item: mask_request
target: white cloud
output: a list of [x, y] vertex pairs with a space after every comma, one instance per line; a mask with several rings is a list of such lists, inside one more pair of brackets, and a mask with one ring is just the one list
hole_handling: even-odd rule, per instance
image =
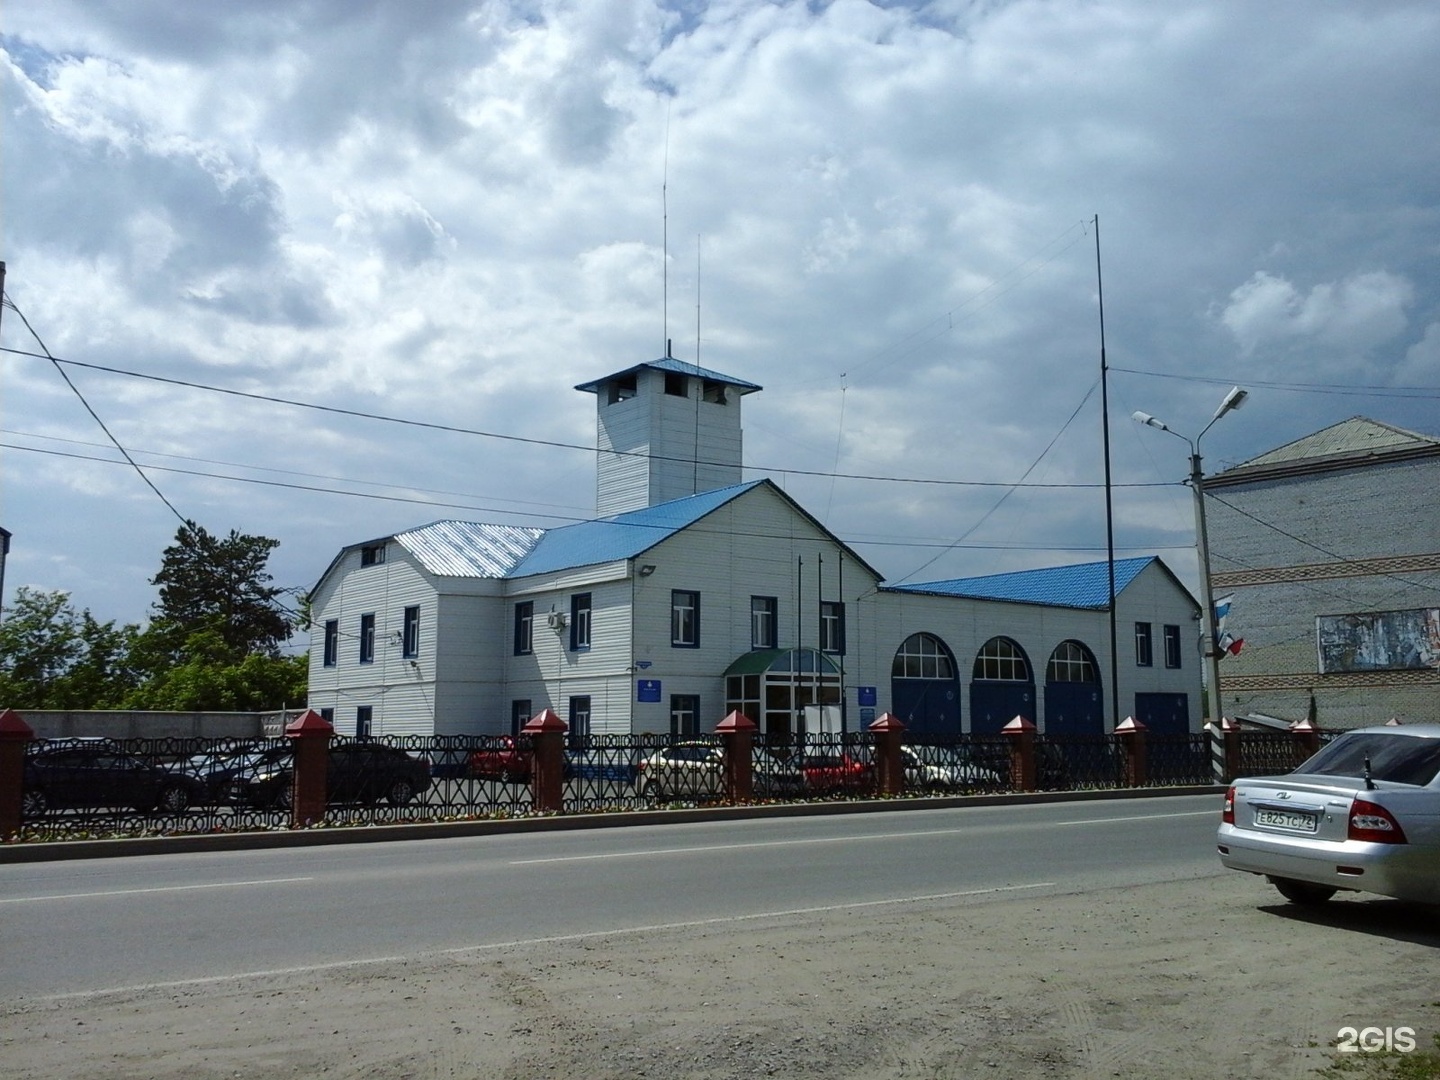
[[1403, 277], [1381, 271], [1355, 275], [1339, 282], [1318, 284], [1304, 294], [1288, 280], [1262, 271], [1232, 292], [1220, 318], [1248, 354], [1263, 343], [1295, 338], [1310, 338], [1324, 345], [1363, 353], [1396, 337], [1407, 327], [1406, 310], [1415, 300], [1415, 287]]
[[[1211, 379], [1239, 382], [1262, 360], [1324, 355], [1326, 381], [1405, 386], [1435, 383], [1440, 284], [1430, 267], [1440, 243], [1432, 101], [1440, 100], [1440, 8], [1422, 2], [1379, 6], [1070, 0], [888, 5], [867, 2], [478, 0], [99, 4], [54, 0], [7, 7], [3, 72], [7, 289], [56, 353], [78, 360], [341, 408], [587, 444], [595, 402], [572, 385], [659, 355], [670, 336], [678, 354], [766, 386], [746, 401], [746, 458], [768, 465], [842, 471], [992, 480], [1016, 479], [1056, 439], [1036, 474], [1078, 481], [1099, 476], [1096, 256], [1091, 216], [1102, 220], [1109, 363], [1165, 376], [1112, 375], [1112, 413], [1161, 413], [1180, 430], [1213, 412]], [[540, 502], [576, 514], [593, 504], [593, 463], [585, 455], [273, 405], [81, 369], [72, 373], [93, 405], [136, 449], [465, 495], [445, 510], [157, 473], [161, 489], [209, 526], [277, 536], [277, 578], [308, 584], [342, 543], [430, 518]], [[76, 600], [102, 614], [137, 618], [152, 597], [144, 578], [94, 568], [155, 565], [174, 520], [124, 469], [5, 450], [5, 514], [18, 581], [38, 551], [56, 553], [110, 593]], [[786, 478], [843, 536], [955, 538], [992, 506], [997, 494], [820, 478]], [[1016, 493], [977, 533], [1012, 546], [945, 556], [935, 576], [1085, 557], [1104, 543], [1098, 493]], [[1420, 431], [1436, 427], [1422, 402], [1255, 391], [1245, 413], [1206, 436], [1216, 456], [1242, 459], [1360, 410]], [[46, 365], [0, 353], [8, 429], [91, 441], [94, 422]], [[1133, 488], [1120, 495], [1128, 543], [1186, 543], [1188, 505]], [[1119, 479], [1176, 480], [1185, 462], [1126, 428], [1114, 433]], [[898, 576], [934, 552], [882, 546], [861, 552]], [[33, 346], [7, 309], [4, 345]], [[88, 523], [126, 522], [109, 545]]]

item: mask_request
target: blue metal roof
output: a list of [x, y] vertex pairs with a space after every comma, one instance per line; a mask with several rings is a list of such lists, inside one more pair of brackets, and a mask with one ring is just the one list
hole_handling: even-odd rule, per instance
[[584, 522], [548, 530], [530, 552], [505, 577], [513, 578], [556, 571], [635, 557], [707, 515], [738, 496], [766, 482], [759, 480], [706, 492], [600, 520]]
[[742, 395], [764, 389], [757, 384], [729, 376], [670, 356], [652, 361], [638, 364], [595, 380], [577, 385], [574, 389], [595, 393], [605, 383], [616, 378], [647, 368], [699, 377], [722, 383], [739, 390]]
[[[1103, 610], [1108, 608], [1110, 595], [1108, 561], [1096, 562], [918, 584], [886, 586], [887, 591], [894, 591], [1074, 608]], [[1159, 561], [1154, 555], [1115, 560], [1115, 590], [1117, 595], [1151, 564]]]

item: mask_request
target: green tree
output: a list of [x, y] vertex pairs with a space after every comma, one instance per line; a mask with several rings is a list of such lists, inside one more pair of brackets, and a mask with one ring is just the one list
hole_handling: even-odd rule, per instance
[[206, 629], [191, 635], [182, 648], [182, 660], [156, 673], [131, 698], [132, 707], [167, 710], [259, 711], [303, 704], [307, 693], [308, 663], [306, 656], [273, 656], [257, 653], [243, 654], [229, 646], [216, 630]]
[[141, 679], [129, 659], [139, 628], [130, 624], [117, 628], [113, 622], [101, 623], [87, 610], [77, 612], [65, 592], [35, 590], [21, 586], [0, 628], [0, 707], [40, 709], [88, 709], [117, 707]]
[[151, 582], [160, 591], [151, 628], [157, 647], [182, 662], [191, 636], [204, 629], [216, 632], [232, 655], [280, 657], [280, 647], [294, 631], [295, 621], [278, 600], [285, 590], [272, 586], [267, 566], [270, 554], [280, 543], [269, 538], [232, 532], [222, 539], [189, 520], [177, 531], [174, 543], [163, 551], [161, 570]]

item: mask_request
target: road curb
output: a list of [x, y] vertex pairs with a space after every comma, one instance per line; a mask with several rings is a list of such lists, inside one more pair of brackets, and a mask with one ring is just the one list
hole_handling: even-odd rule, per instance
[[704, 807], [611, 812], [497, 820], [456, 821], [302, 829], [267, 832], [246, 832], [112, 839], [0, 844], [0, 864], [189, 853], [271, 849], [503, 835], [717, 821], [802, 817], [1064, 802], [1087, 802], [1224, 793], [1222, 786], [1197, 785], [1176, 787], [1108, 789], [1034, 793]]

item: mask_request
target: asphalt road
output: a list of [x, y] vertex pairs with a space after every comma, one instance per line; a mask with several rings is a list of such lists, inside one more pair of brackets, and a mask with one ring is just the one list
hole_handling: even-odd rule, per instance
[[781, 914], [802, 920], [821, 911], [853, 911], [857, 918], [882, 918], [886, 905], [917, 898], [1012, 892], [1028, 897], [1225, 875], [1213, 851], [1219, 798], [1207, 796], [981, 807], [308, 848], [0, 865], [0, 995], [9, 999], [298, 970], [480, 947], [687, 925], [716, 925]]

